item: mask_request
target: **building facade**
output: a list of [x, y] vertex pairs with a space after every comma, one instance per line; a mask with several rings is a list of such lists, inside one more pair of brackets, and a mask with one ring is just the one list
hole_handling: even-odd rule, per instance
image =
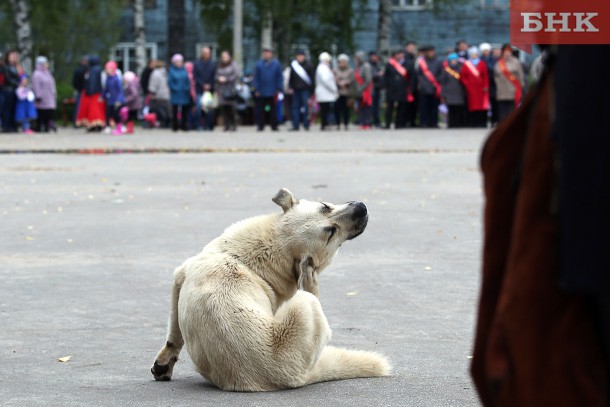
[[[430, 44], [441, 50], [454, 47], [457, 39], [465, 39], [469, 44], [478, 45], [483, 42], [487, 42], [497, 46], [509, 42], [509, 0], [468, 0], [460, 2], [445, 1], [441, 4], [434, 4], [434, 0], [392, 0], [391, 39], [391, 48], [404, 47], [405, 43], [411, 40], [420, 44]], [[377, 37], [378, 5], [378, 0], [368, 0], [360, 29], [356, 31], [354, 41], [357, 49], [370, 50], [375, 49]]]

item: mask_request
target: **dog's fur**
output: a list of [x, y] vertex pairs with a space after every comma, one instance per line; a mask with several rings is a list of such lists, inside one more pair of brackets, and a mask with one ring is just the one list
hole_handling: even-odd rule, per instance
[[391, 372], [386, 357], [370, 352], [348, 350], [327, 346], [331, 331], [318, 299], [318, 274], [329, 265], [341, 244], [363, 233], [368, 220], [367, 208], [361, 201], [337, 205], [295, 199], [291, 192], [282, 188], [272, 200], [283, 208], [283, 212], [244, 220], [227, 228], [223, 234], [205, 246], [200, 254], [187, 260], [175, 270], [167, 341], [158, 354], [151, 370], [156, 380], [170, 380], [179, 354], [184, 344], [199, 373], [221, 389], [235, 391], [265, 391], [298, 387], [318, 382], [360, 377], [386, 376]]

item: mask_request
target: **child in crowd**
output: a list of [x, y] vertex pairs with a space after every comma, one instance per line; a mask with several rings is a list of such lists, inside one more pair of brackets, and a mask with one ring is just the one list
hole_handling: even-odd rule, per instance
[[128, 71], [123, 75], [124, 89], [125, 103], [128, 113], [126, 131], [127, 134], [132, 134], [134, 131], [134, 124], [137, 120], [139, 110], [142, 109], [142, 101], [139, 88], [140, 86], [138, 78], [134, 72]]
[[120, 135], [124, 132], [122, 127], [120, 115], [120, 109], [125, 103], [125, 98], [123, 90], [123, 85], [121, 79], [117, 73], [117, 66], [115, 61], [108, 61], [105, 66], [106, 75], [105, 98], [107, 104], [109, 123], [116, 128], [114, 128], [113, 134]]
[[20, 78], [20, 83], [15, 92], [17, 97], [17, 100], [15, 110], [15, 120], [18, 125], [20, 125], [24, 134], [30, 134], [34, 133], [31, 129], [30, 122], [37, 119], [37, 111], [34, 103], [35, 99], [35, 95], [29, 86], [27, 77], [24, 73]]

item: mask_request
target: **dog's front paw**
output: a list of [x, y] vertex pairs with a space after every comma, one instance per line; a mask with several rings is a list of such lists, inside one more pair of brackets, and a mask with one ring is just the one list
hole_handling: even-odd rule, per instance
[[165, 345], [161, 350], [157, 356], [151, 368], [151, 372], [157, 381], [170, 381], [173, 373], [173, 369], [176, 362], [177, 362], [178, 358], [174, 353], [174, 349]]
[[313, 267], [305, 267], [302, 272], [302, 284], [303, 290], [307, 291], [318, 297], [319, 293], [318, 272], [314, 271]]

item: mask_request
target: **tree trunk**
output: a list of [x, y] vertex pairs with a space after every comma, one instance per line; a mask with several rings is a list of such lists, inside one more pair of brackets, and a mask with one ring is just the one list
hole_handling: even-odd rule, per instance
[[168, 0], [167, 23], [168, 21], [168, 39], [167, 43], [168, 49], [167, 56], [169, 60], [175, 53], [185, 54], [185, 13], [184, 0]]
[[377, 35], [377, 49], [384, 59], [388, 58], [390, 53], [391, 22], [391, 14], [392, 0], [379, 0]]
[[242, 48], [243, 40], [243, 0], [234, 0], [233, 11], [233, 59], [241, 70], [243, 70], [243, 46]]
[[30, 5], [29, 0], [11, 0], [11, 4], [13, 12], [16, 32], [17, 45], [17, 49], [20, 55], [21, 66], [28, 74], [32, 72], [32, 38], [30, 20]]
[[133, 17], [134, 27], [135, 49], [135, 54], [136, 64], [135, 71], [139, 76], [146, 65], [146, 50], [145, 46], [146, 40], [145, 28], [144, 5], [144, 0], [133, 0]]
[[261, 34], [261, 48], [273, 48], [273, 18], [271, 10], [266, 10], [268, 11], [264, 11]]

